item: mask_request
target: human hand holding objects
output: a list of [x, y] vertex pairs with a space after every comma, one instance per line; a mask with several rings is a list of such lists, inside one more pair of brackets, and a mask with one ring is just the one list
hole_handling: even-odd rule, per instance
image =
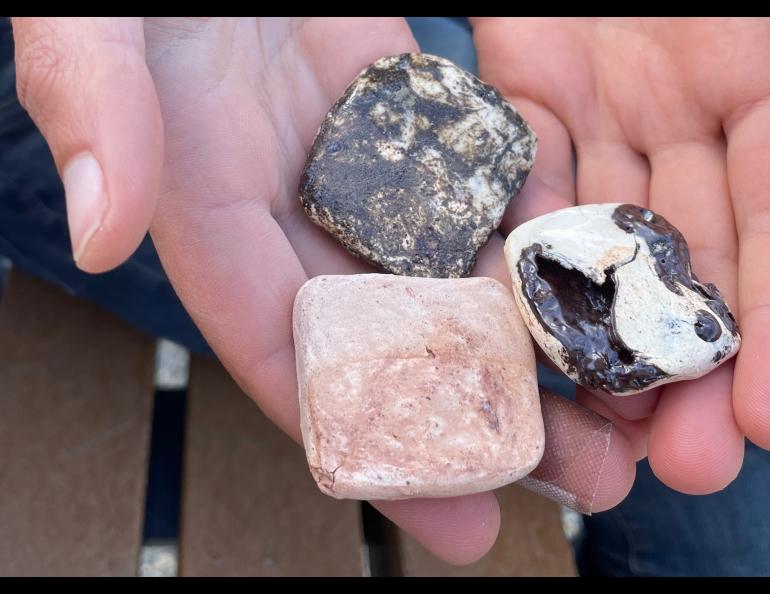
[[[299, 437], [290, 311], [295, 293], [309, 275], [372, 271], [349, 255], [308, 221], [295, 196], [304, 159], [323, 115], [360, 69], [382, 56], [417, 50], [402, 20], [196, 20], [186, 19], [110, 20], [14, 20], [20, 95], [49, 142], [65, 181], [75, 251], [81, 268], [96, 272], [108, 269], [127, 257], [152, 223], [152, 234], [165, 268], [182, 300], [227, 368], [267, 415], [297, 440]], [[452, 499], [380, 503], [379, 508], [436, 553], [453, 562], [471, 561], [486, 552], [497, 532], [500, 514], [490, 493]], [[613, 506], [625, 495], [633, 477], [632, 453], [623, 436], [613, 436], [597, 489], [594, 510]], [[501, 249], [502, 237], [494, 236], [481, 255], [474, 273], [503, 280], [508, 275], [501, 257], [485, 255]], [[545, 132], [522, 110], [544, 140]]]

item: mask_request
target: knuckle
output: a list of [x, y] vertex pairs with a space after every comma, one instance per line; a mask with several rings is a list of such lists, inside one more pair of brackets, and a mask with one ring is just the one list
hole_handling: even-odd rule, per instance
[[41, 23], [36, 31], [26, 36], [23, 42], [16, 48], [16, 69], [17, 93], [20, 103], [31, 113], [37, 115], [44, 113], [46, 105], [56, 94], [58, 85], [63, 76], [73, 65], [68, 44], [57, 34], [55, 26]]

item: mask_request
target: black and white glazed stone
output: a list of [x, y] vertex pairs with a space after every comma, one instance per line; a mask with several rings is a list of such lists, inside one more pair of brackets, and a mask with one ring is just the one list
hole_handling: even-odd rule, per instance
[[579, 385], [617, 395], [630, 395], [665, 383], [702, 377], [737, 353], [741, 341], [736, 322], [718, 289], [712, 284], [702, 284], [692, 272], [688, 247], [682, 234], [661, 216], [645, 208], [627, 204], [593, 204], [559, 210], [526, 222], [510, 233], [504, 249], [517, 304], [533, 337], [555, 364]]
[[401, 275], [431, 277], [462, 277], [470, 274], [479, 251], [499, 225], [508, 202], [519, 192], [532, 166], [536, 150], [536, 136], [525, 121], [497, 90], [445, 59], [425, 54], [405, 54], [381, 59], [367, 68], [355, 79], [325, 117], [310, 152], [300, 181], [300, 199], [310, 218], [336, 238], [348, 251], [390, 272]]

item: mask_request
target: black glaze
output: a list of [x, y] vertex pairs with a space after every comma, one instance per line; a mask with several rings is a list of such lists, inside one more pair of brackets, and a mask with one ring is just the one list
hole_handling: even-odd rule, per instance
[[703, 310], [696, 311], [697, 320], [695, 324], [695, 331], [699, 338], [707, 342], [714, 342], [722, 335], [721, 327], [715, 317], [710, 313]]
[[[707, 304], [712, 314], [719, 317], [725, 326], [735, 337], [739, 334], [735, 319], [717, 288], [712, 283], [702, 284], [692, 271], [689, 251], [685, 240], [680, 231], [661, 216], [645, 208], [629, 204], [625, 204], [616, 208], [613, 214], [613, 220], [618, 227], [643, 239], [646, 243], [655, 262], [655, 268], [658, 276], [667, 288], [680, 296], [682, 292], [678, 284], [700, 293], [707, 298]], [[709, 320], [704, 319], [709, 313], [703, 311], [698, 313], [698, 321], [694, 324], [696, 335], [708, 343], [717, 340], [722, 333], [715, 319]]]
[[543, 247], [536, 243], [522, 251], [518, 266], [524, 294], [542, 326], [565, 347], [564, 355], [568, 370], [578, 383], [591, 389], [600, 389], [613, 394], [642, 390], [669, 375], [655, 366], [644, 363], [617, 337], [612, 317], [612, 306], [615, 294], [615, 285], [611, 274], [607, 274], [605, 284], [599, 285], [577, 270], [564, 268], [561, 264], [542, 256]]
[[628, 233], [641, 237], [647, 244], [655, 263], [655, 268], [658, 276], [667, 288], [676, 294], [683, 295], [676, 283], [692, 288], [692, 274], [690, 264], [689, 250], [682, 234], [662, 217], [647, 209], [628, 204], [624, 204], [616, 208], [612, 216], [616, 225]]
[[733, 336], [738, 336], [739, 332], [736, 320], [728, 308], [723, 297], [716, 287], [712, 283], [702, 284], [696, 280], [694, 283], [695, 289], [708, 298], [706, 303], [711, 311], [719, 317]]
[[[501, 183], [508, 200], [519, 192], [529, 171], [500, 171], [500, 162], [511, 146], [530, 133], [523, 119], [507, 103], [496, 89], [479, 81], [473, 90], [478, 99], [503, 108], [506, 118], [514, 123], [518, 132], [502, 147], [487, 134], [481, 137], [478, 146], [470, 156], [462, 156], [438, 142], [437, 132], [446, 123], [459, 121], [478, 106], [451, 95], [448, 102], [421, 99], [409, 86], [409, 70], [418, 68], [438, 79], [441, 74], [435, 64], [416, 64], [413, 55], [403, 54], [393, 68], [369, 68], [363, 75], [373, 83], [352, 97], [356, 85], [351, 85], [325, 118], [309, 154], [300, 182], [299, 191], [301, 202], [313, 220], [335, 236], [348, 250], [393, 273], [406, 275], [448, 277], [467, 276], [475, 264], [476, 254], [500, 223], [482, 208], [465, 218], [454, 217], [444, 206], [448, 201], [468, 198], [453, 195], [451, 184], [439, 177], [416, 156], [427, 146], [439, 151], [451, 179], [469, 178], [479, 166], [494, 159], [493, 178]], [[403, 159], [395, 161], [382, 158], [375, 143], [394, 139], [399, 135], [400, 121], [389, 123], [371, 117], [371, 109], [378, 103], [384, 103], [396, 117], [426, 118], [430, 125], [424, 129], [417, 127], [413, 143]], [[424, 196], [436, 194], [437, 187], [449, 193], [445, 203], [436, 208]], [[404, 247], [404, 237], [413, 238], [413, 245]]]

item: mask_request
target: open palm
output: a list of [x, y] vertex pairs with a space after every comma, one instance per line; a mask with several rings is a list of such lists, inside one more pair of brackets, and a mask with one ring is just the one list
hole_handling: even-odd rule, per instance
[[[295, 293], [306, 279], [317, 274], [340, 274], [372, 271], [309, 221], [297, 197], [299, 178], [310, 145], [324, 115], [358, 71], [379, 57], [418, 49], [403, 20], [271, 20], [159, 21], [146, 23], [147, 56], [162, 108], [166, 145], [162, 193], [152, 225], [152, 234], [165, 268], [184, 303], [229, 371], [274, 422], [299, 441], [299, 419], [291, 315]], [[380, 502], [376, 506], [438, 554], [452, 561], [469, 561], [484, 553], [496, 537], [499, 515], [495, 497], [490, 493], [444, 501]]]
[[[228, 369], [268, 416], [296, 439], [300, 439], [291, 316], [294, 295], [308, 276], [372, 271], [309, 221], [297, 197], [299, 175], [321, 119], [356, 74], [379, 57], [418, 49], [403, 19], [307, 20], [180, 21], [151, 21], [145, 26], [148, 60], [162, 108], [166, 142], [163, 187], [151, 230], [164, 266], [183, 301]], [[496, 538], [500, 514], [492, 492], [451, 499], [374, 503], [386, 514], [438, 554], [451, 561], [469, 561], [483, 554]], [[615, 504], [626, 494], [634, 475], [630, 451], [619, 437], [607, 455], [608, 442], [598, 440], [594, 460], [610, 459], [602, 481], [597, 475], [584, 482], [600, 485], [589, 506], [599, 510]], [[475, 272], [510, 282], [503, 258], [502, 236], [496, 235], [481, 255]], [[599, 467], [584, 470], [598, 475]]]
[[[732, 361], [700, 380], [674, 384], [630, 398], [606, 397], [580, 390], [578, 400], [613, 419], [640, 449], [647, 445], [650, 465], [657, 476], [674, 489], [693, 494], [714, 492], [728, 485], [741, 469], [745, 435], [762, 447], [770, 447], [770, 389], [765, 346], [770, 338], [770, 108], [770, 21], [730, 19], [480, 19], [473, 21], [481, 76], [501, 89], [533, 125], [540, 137], [538, 161], [524, 193], [507, 214], [504, 231], [523, 221], [553, 209], [592, 202], [633, 202], [659, 212], [681, 230], [689, 242], [694, 271], [704, 281], [716, 283], [737, 315], [744, 341], [734, 366]], [[573, 145], [577, 160], [576, 175], [572, 159]]]

